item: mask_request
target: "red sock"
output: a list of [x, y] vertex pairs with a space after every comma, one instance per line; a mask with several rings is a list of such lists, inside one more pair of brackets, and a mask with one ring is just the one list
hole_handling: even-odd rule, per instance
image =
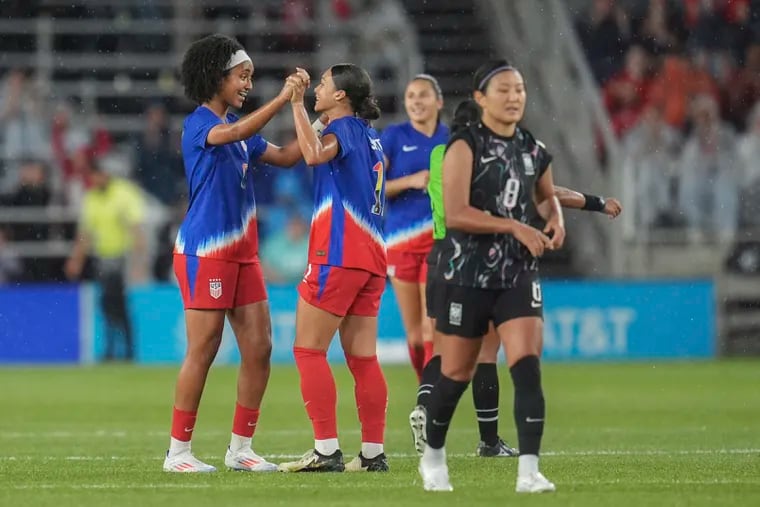
[[377, 356], [365, 357], [359, 357], [346, 355], [348, 366], [355, 380], [355, 396], [362, 433], [362, 443], [383, 443], [386, 424], [386, 415], [388, 399], [388, 390], [385, 378], [378, 362]]
[[424, 351], [423, 347], [419, 347], [408, 343], [408, 350], [411, 362], [414, 369], [418, 377], [418, 382], [421, 380], [422, 370], [424, 366]]
[[306, 410], [312, 422], [315, 440], [323, 440], [337, 437], [337, 418], [336, 413], [337, 397], [335, 381], [326, 358], [326, 352], [308, 348], [294, 347], [295, 360], [300, 376], [300, 387]]
[[433, 341], [425, 341], [423, 342], [424, 352], [424, 357], [423, 368], [428, 363], [433, 356], [434, 350], [433, 352], [434, 346], [434, 345]]
[[171, 436], [177, 440], [187, 442], [191, 440], [197, 417], [197, 411], [186, 411], [180, 410], [175, 407], [173, 410]]
[[253, 437], [259, 416], [261, 410], [248, 408], [236, 403], [233, 421], [232, 433], [244, 437], [249, 438]]

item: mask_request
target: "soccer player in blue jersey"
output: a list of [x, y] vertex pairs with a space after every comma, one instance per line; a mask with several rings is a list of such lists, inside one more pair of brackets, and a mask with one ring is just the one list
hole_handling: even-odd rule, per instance
[[[314, 448], [297, 461], [280, 464], [280, 470], [290, 472], [388, 471], [388, 465], [383, 447], [388, 393], [386, 382], [376, 356], [377, 336], [377, 315], [386, 277], [386, 252], [382, 232], [385, 197], [383, 150], [378, 135], [369, 122], [379, 117], [380, 111], [372, 94], [371, 80], [364, 70], [352, 64], [337, 64], [324, 72], [316, 89], [315, 111], [324, 115], [328, 123], [320, 138], [313, 128], [303, 103], [303, 86], [297, 87], [291, 100], [298, 140], [306, 162], [314, 168], [314, 208], [309, 245], [309, 264], [298, 290], [294, 354], [301, 381], [301, 393], [315, 433]], [[356, 403], [361, 427], [361, 451], [355, 459], [346, 465], [338, 442], [336, 408], [337, 398], [335, 382], [325, 354], [337, 330], [348, 366], [354, 378]]]
[[302, 157], [296, 140], [283, 148], [269, 143], [256, 133], [290, 100], [294, 87], [308, 84], [308, 75], [303, 71], [290, 75], [279, 95], [242, 119], [229, 112], [229, 108], [241, 108], [252, 86], [254, 68], [252, 60], [236, 40], [222, 35], [211, 35], [193, 43], [186, 52], [181, 66], [181, 77], [186, 96], [199, 105], [185, 120], [182, 137], [182, 151], [189, 190], [188, 210], [177, 236], [174, 252], [174, 267], [183, 299], [187, 332], [187, 350], [176, 384], [170, 444], [162, 469], [169, 472], [214, 472], [216, 468], [195, 458], [191, 451], [191, 439], [207, 374], [219, 347], [226, 316], [232, 326], [241, 355], [231, 439], [223, 462], [231, 469], [257, 472], [275, 470], [276, 466], [266, 461], [252, 450], [251, 442], [258, 419], [261, 400], [269, 378], [271, 345], [269, 309], [262, 271], [259, 263], [256, 213], [251, 166], [258, 161], [280, 166], [292, 166]]
[[386, 190], [388, 199], [384, 232], [388, 251], [388, 274], [397, 299], [407, 339], [410, 358], [415, 371], [420, 381], [424, 366], [432, 355], [432, 325], [425, 313], [425, 286], [427, 274], [426, 258], [433, 246], [433, 224], [430, 200], [426, 190], [429, 174], [429, 164], [431, 151], [436, 145], [445, 144], [449, 135], [449, 128], [438, 120], [443, 104], [443, 98], [440, 86], [435, 78], [428, 74], [417, 74], [407, 85], [404, 97], [404, 104], [409, 120], [386, 128], [381, 137], [386, 163]]

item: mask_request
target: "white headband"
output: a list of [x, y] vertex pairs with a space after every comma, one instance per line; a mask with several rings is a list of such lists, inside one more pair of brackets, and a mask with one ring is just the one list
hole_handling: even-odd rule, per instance
[[228, 70], [246, 61], [252, 61], [248, 54], [244, 50], [240, 49], [235, 52], [230, 58], [224, 70]]

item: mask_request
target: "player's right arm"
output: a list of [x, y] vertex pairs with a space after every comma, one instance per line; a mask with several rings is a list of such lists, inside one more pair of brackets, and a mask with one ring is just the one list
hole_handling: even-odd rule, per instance
[[293, 79], [301, 80], [306, 79], [300, 74], [296, 73], [288, 77], [279, 95], [258, 109], [246, 115], [239, 120], [233, 123], [224, 123], [214, 126], [209, 132], [205, 142], [209, 145], [222, 145], [247, 139], [258, 133], [291, 98], [293, 89]]
[[[618, 199], [612, 197], [606, 198], [580, 192], [564, 187], [555, 185], [555, 194], [563, 208], [588, 210], [589, 211], [595, 211], [606, 214], [612, 219], [616, 218], [622, 211], [622, 205]], [[548, 210], [548, 202], [540, 202], [537, 208], [541, 217], [546, 218]]]
[[293, 85], [293, 92], [290, 100], [292, 107], [294, 120], [298, 143], [305, 161], [309, 166], [313, 166], [326, 163], [332, 160], [338, 155], [340, 147], [337, 136], [331, 133], [329, 133], [320, 138], [313, 128], [310, 119], [303, 103], [305, 90], [309, 83], [298, 82]]
[[453, 229], [472, 234], [511, 234], [530, 250], [532, 255], [539, 256], [543, 254], [544, 248], [551, 248], [551, 240], [539, 230], [514, 220], [490, 215], [470, 205], [469, 200], [471, 185], [473, 158], [473, 151], [465, 140], [459, 138], [448, 149], [444, 157], [442, 172], [443, 198], [445, 213], [445, 221], [447, 229]]
[[386, 197], [394, 197], [404, 191], [410, 189], [415, 189], [422, 190], [427, 188], [429, 177], [429, 169], [424, 169], [412, 174], [393, 179], [386, 180]]

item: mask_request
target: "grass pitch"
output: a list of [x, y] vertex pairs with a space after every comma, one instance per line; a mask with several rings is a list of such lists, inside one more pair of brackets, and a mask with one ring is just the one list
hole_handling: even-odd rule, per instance
[[[470, 394], [466, 393], [452, 425], [447, 446], [453, 493], [427, 493], [422, 490], [406, 418], [414, 402], [415, 380], [409, 366], [385, 367], [390, 390], [386, 449], [392, 469], [389, 474], [251, 474], [226, 472], [222, 460], [229, 437], [235, 389], [235, 368], [214, 367], [204, 395], [193, 444], [196, 455], [221, 469], [217, 474], [199, 475], [164, 474], [160, 469], [167, 444], [176, 367], [103, 366], [84, 368], [3, 368], [0, 373], [0, 506], [192, 506], [199, 505], [418, 506], [433, 502], [447, 505], [626, 506], [760, 506], [760, 361], [721, 361], [692, 363], [610, 364], [544, 364], [547, 421], [541, 471], [558, 486], [555, 494], [525, 496], [514, 493], [516, 459], [485, 459], [473, 457], [478, 438]], [[312, 446], [310, 427], [300, 397], [295, 367], [274, 367], [254, 442], [256, 451], [278, 463], [301, 454]], [[339, 386], [340, 442], [348, 461], [359, 449], [360, 441], [350, 376], [343, 366], [333, 366]], [[516, 443], [511, 413], [511, 384], [505, 367], [501, 367], [502, 389], [501, 435], [512, 444]]]

